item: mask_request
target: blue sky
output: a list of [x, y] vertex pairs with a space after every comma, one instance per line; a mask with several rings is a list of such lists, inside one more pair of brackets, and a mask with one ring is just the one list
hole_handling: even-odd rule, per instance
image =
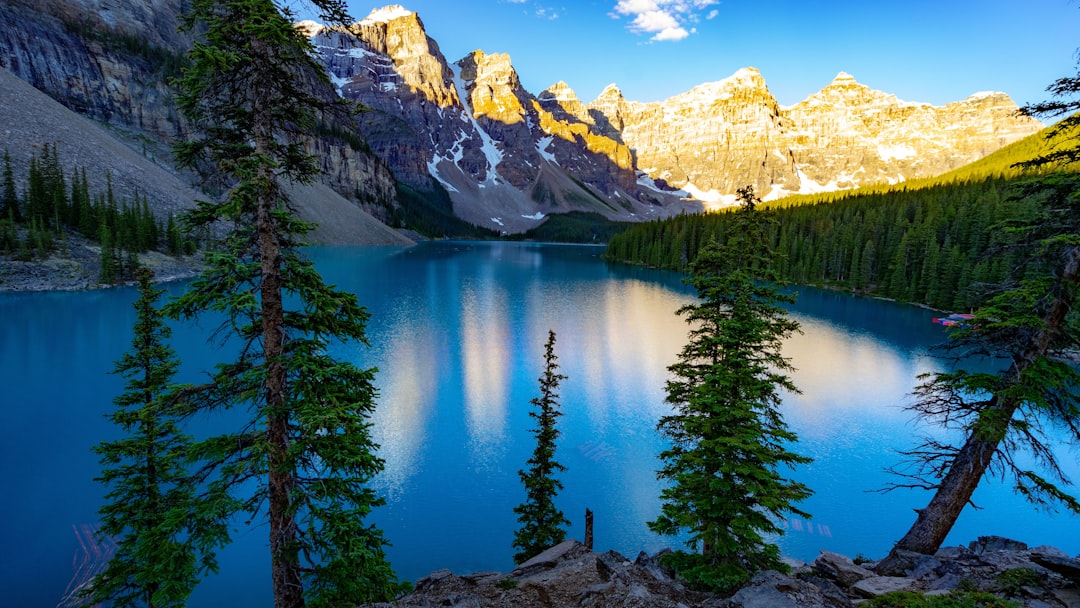
[[[628, 99], [647, 102], [665, 99], [699, 84], [723, 79], [744, 66], [759, 68], [774, 96], [784, 105], [794, 104], [828, 84], [840, 70], [852, 74], [859, 82], [907, 100], [941, 105], [984, 90], [1006, 91], [1018, 104], [1046, 99], [1045, 87], [1057, 77], [1076, 74], [1076, 50], [1080, 43], [1080, 3], [1076, 0], [874, 0], [825, 2], [778, 0], [404, 0], [397, 3], [419, 14], [428, 32], [451, 63], [477, 48], [487, 53], [508, 53], [526, 89], [535, 95], [560, 79], [568, 83], [585, 103], [593, 100], [608, 83], [617, 83]], [[357, 20], [386, 3], [349, 0], [350, 11]]]

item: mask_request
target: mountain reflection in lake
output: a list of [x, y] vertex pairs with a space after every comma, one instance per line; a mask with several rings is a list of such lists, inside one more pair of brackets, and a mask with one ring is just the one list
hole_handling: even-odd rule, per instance
[[[663, 448], [654, 425], [669, 410], [663, 399], [667, 370], [686, 339], [687, 325], [673, 313], [693, 296], [675, 274], [604, 264], [599, 247], [439, 242], [406, 249], [317, 248], [310, 252], [328, 281], [355, 292], [372, 314], [368, 329], [369, 345], [334, 345], [335, 354], [365, 366], [377, 366], [378, 408], [372, 427], [387, 467], [374, 484], [389, 502], [372, 516], [392, 543], [388, 554], [401, 577], [412, 580], [443, 566], [458, 572], [510, 569], [516, 505], [525, 498], [517, 475], [533, 449], [529, 400], [536, 396], [547, 330], [557, 333], [556, 353], [562, 374], [559, 461], [567, 467], [557, 504], [573, 522], [569, 536], [581, 538], [585, 507], [596, 513], [596, 548], [633, 555], [680, 543], [651, 533], [644, 524], [659, 512], [656, 454]], [[87, 293], [0, 295], [0, 357], [6, 417], [2, 472], [14, 499], [0, 505], [8, 555], [0, 580], [14, 605], [54, 605], [72, 574], [72, 557], [78, 550], [71, 526], [94, 522], [103, 491], [92, 481], [98, 467], [89, 446], [116, 433], [103, 418], [123, 382], [107, 373], [129, 345], [134, 289], [118, 289]], [[816, 460], [793, 474], [816, 492], [802, 507], [814, 515], [812, 521], [791, 520], [779, 542], [786, 555], [809, 560], [821, 549], [880, 557], [901, 536], [929, 496], [918, 491], [872, 492], [892, 480], [882, 472], [920, 431], [902, 409], [919, 373], [938, 368], [926, 350], [945, 335], [928, 321], [935, 313], [898, 304], [803, 288], [792, 312], [805, 331], [785, 344], [801, 395], [785, 395], [784, 415], [801, 440], [796, 450]], [[1072, 554], [1080, 552], [1080, 530], [1075, 517], [1040, 515], [998, 482], [982, 484], [975, 498], [983, 511], [966, 510], [947, 543], [961, 545], [984, 533], [1011, 536], [1032, 544], [1053, 544]], [[221, 553], [222, 573], [199, 586], [191, 606], [270, 604], [266, 527], [237, 524], [236, 541]], [[215, 323], [206, 320], [174, 332], [174, 344], [184, 362], [183, 381], [200, 381], [209, 366], [225, 357], [204, 343]], [[193, 429], [201, 433], [222, 422], [203, 419]], [[1067, 456], [1068, 474], [1079, 475], [1075, 459]]]

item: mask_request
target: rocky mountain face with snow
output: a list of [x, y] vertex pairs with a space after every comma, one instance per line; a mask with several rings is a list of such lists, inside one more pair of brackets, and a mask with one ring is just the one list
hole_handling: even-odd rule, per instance
[[562, 81], [535, 96], [523, 89], [508, 56], [477, 51], [451, 64], [425, 32], [421, 17], [397, 5], [378, 9], [353, 29], [357, 41], [349, 43], [345, 34], [307, 25], [342, 95], [379, 110], [366, 121], [364, 136], [403, 180], [423, 190], [436, 181], [450, 192], [459, 215], [491, 228], [527, 229], [530, 218], [573, 209], [592, 210], [617, 219], [637, 219], [732, 203], [736, 188], [751, 183], [766, 200], [789, 194], [827, 191], [934, 176], [971, 162], [1043, 127], [1036, 120], [1015, 116], [1016, 106], [1004, 93], [982, 93], [942, 107], [904, 101], [862, 85], [843, 72], [819, 92], [791, 107], [779, 106], [758, 70], [746, 67], [727, 79], [703, 85], [659, 103], [628, 101], [613, 84], [587, 105]]
[[679, 210], [699, 210], [700, 204], [639, 184], [630, 149], [616, 139], [597, 133], [589, 124], [561, 109], [554, 89], [536, 97], [523, 88], [508, 55], [474, 52], [452, 64], [443, 56], [436, 42], [428, 37], [419, 16], [398, 6], [378, 10], [352, 27], [349, 34], [306, 22], [301, 25], [312, 37], [340, 94], [371, 109], [360, 118], [362, 135], [374, 151], [393, 168], [396, 177], [419, 192], [443, 187], [454, 201], [454, 213], [468, 221], [498, 231], [519, 232], [538, 225], [550, 213], [589, 211], [620, 219], [663, 217]]
[[[1015, 117], [1016, 106], [1003, 94], [979, 94], [942, 107], [906, 102], [860, 84], [843, 72], [822, 90], [792, 107], [780, 107], [757, 70], [750, 68], [658, 103], [627, 101], [613, 84], [587, 105], [562, 81], [535, 95], [524, 89], [508, 55], [476, 51], [451, 63], [445, 58], [418, 15], [396, 5], [374, 11], [346, 34], [307, 21], [301, 24], [326, 64], [334, 87], [325, 93], [361, 102], [366, 109], [352, 124], [334, 126], [359, 133], [323, 137], [311, 143], [329, 175], [327, 184], [385, 219], [396, 204], [395, 182], [422, 194], [448, 193], [457, 216], [491, 229], [516, 233], [538, 225], [549, 213], [592, 211], [613, 219], [643, 220], [731, 203], [736, 188], [750, 183], [768, 200], [788, 193], [832, 190], [936, 175], [977, 159], [1042, 127], [1036, 120]], [[185, 131], [163, 79], [190, 42], [175, 31], [184, 0], [12, 0], [0, 6], [0, 64], [74, 110], [130, 133], [132, 138], [168, 151], [168, 143]]]

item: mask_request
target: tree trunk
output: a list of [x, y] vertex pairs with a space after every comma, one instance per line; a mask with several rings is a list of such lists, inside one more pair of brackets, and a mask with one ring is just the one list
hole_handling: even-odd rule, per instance
[[[267, 420], [268, 466], [268, 507], [272, 579], [275, 608], [300, 608], [304, 606], [303, 588], [300, 576], [297, 550], [298, 528], [291, 506], [291, 496], [295, 483], [294, 473], [287, 464], [287, 452], [289, 445], [289, 413], [285, 402], [286, 370], [284, 359], [284, 326], [285, 322], [282, 290], [283, 284], [279, 244], [272, 214], [277, 205], [276, 178], [268, 167], [262, 177], [268, 185], [258, 194], [256, 222], [259, 255], [261, 267], [261, 283], [260, 287], [263, 349], [266, 371], [263, 387]], [[256, 149], [265, 148], [265, 144], [257, 139]]]
[[[890, 556], [899, 551], [909, 551], [930, 555], [938, 550], [958, 518], [959, 514], [968, 503], [981, 480], [995, 453], [1003, 434], [991, 438], [972, 432], [953, 460], [946, 475], [926, 508], [919, 510], [916, 521], [894, 548]], [[1013, 402], [992, 405], [991, 409], [998, 410], [1003, 420], [1010, 420], [1018, 405]]]
[[[966, 442], [957, 454], [927, 507], [919, 511], [915, 523], [876, 569], [885, 574], [902, 569], [900, 565], [903, 561], [900, 555], [904, 550], [931, 555], [938, 550], [971, 497], [1003, 438], [1007, 428], [1003, 428], [1000, 433], [987, 434], [970, 431]], [[1041, 357], [1046, 355], [1062, 329], [1067, 314], [1074, 304], [1067, 288], [1050, 292], [1055, 298], [1043, 316], [1044, 326], [1019, 351], [1005, 377], [1008, 385], [1020, 382], [1022, 374]], [[1080, 274], [1080, 248], [1072, 247], [1065, 251], [1057, 278], [1060, 284], [1075, 284]], [[984, 415], [989, 414], [1002, 421], [1010, 421], [1021, 403], [1014, 400], [1003, 401], [995, 396]]]

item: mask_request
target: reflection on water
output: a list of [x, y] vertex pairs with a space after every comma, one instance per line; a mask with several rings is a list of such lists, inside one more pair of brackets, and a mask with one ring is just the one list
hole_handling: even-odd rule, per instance
[[[686, 340], [687, 326], [674, 312], [693, 296], [671, 273], [604, 265], [598, 248], [500, 243], [429, 243], [410, 249], [316, 249], [312, 256], [329, 281], [355, 293], [372, 314], [368, 329], [369, 345], [337, 345], [335, 353], [365, 367], [377, 366], [378, 406], [372, 429], [387, 467], [373, 485], [389, 502], [373, 514], [392, 544], [388, 552], [398, 573], [411, 581], [443, 566], [461, 572], [510, 569], [516, 505], [525, 499], [517, 474], [533, 450], [529, 400], [537, 395], [547, 331], [554, 329], [561, 373], [562, 432], [556, 457], [566, 468], [558, 505], [573, 522], [569, 535], [580, 538], [585, 507], [596, 513], [596, 547], [634, 555], [679, 543], [650, 533], [645, 524], [659, 513], [657, 420], [670, 410], [664, 401], [667, 370]], [[91, 481], [98, 467], [89, 447], [113, 432], [103, 418], [122, 383], [107, 371], [130, 343], [132, 289], [90, 293], [0, 295], [0, 382], [5, 388], [5, 436], [0, 448], [0, 473], [20, 500], [0, 503], [0, 516], [9, 553], [0, 581], [12, 605], [54, 605], [72, 573], [73, 524], [92, 523], [103, 492]], [[878, 557], [905, 531], [928, 496], [912, 491], [883, 495], [872, 492], [890, 480], [881, 470], [897, 461], [896, 451], [910, 446], [917, 431], [902, 408], [918, 374], [937, 367], [925, 352], [944, 335], [926, 310], [805, 288], [792, 312], [805, 331], [784, 343], [801, 394], [784, 396], [784, 417], [801, 439], [796, 449], [816, 460], [792, 473], [816, 492], [803, 506], [813, 520], [792, 519], [779, 542], [785, 554], [810, 560], [822, 549]], [[987, 533], [1017, 537], [1033, 545], [1054, 544], [1072, 554], [1080, 552], [1080, 529], [1074, 518], [1039, 515], [1000, 483], [985, 483], [975, 496], [983, 511], [965, 511], [947, 543], [960, 544]], [[237, 539], [222, 555], [222, 574], [202, 584], [191, 606], [269, 604], [265, 528], [238, 525]], [[201, 381], [207, 368], [224, 357], [204, 344], [212, 323], [174, 331], [174, 344], [184, 363], [182, 381]], [[1068, 476], [1080, 476], [1075, 458], [1064, 458]]]
[[462, 363], [466, 411], [471, 449], [474, 458], [480, 463], [490, 463], [499, 457], [506, 424], [510, 352], [508, 306], [506, 295], [491, 279], [466, 285], [462, 298], [460, 347], [462, 351]]

